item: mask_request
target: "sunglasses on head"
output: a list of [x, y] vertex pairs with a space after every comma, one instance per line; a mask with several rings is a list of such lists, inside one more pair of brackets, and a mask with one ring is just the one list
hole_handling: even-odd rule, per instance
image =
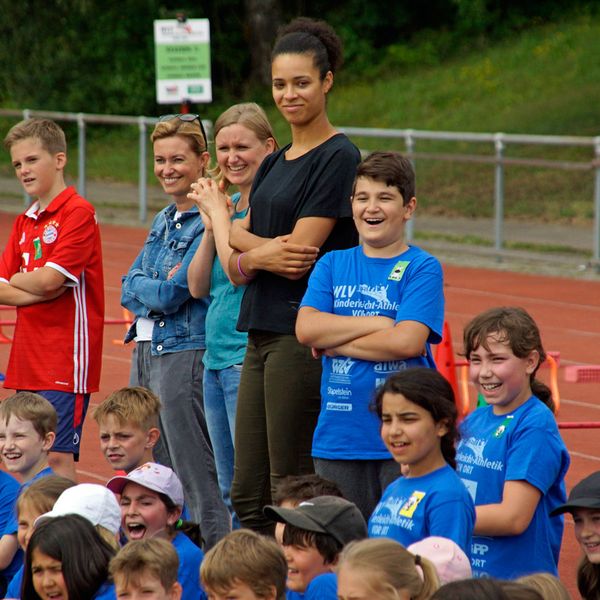
[[205, 144], [205, 147], [208, 148], [207, 136], [206, 135], [201, 118], [198, 114], [190, 113], [181, 113], [179, 114], [170, 114], [162, 115], [158, 118], [158, 122], [162, 122], [171, 120], [176, 118], [183, 122], [189, 122], [198, 121]]

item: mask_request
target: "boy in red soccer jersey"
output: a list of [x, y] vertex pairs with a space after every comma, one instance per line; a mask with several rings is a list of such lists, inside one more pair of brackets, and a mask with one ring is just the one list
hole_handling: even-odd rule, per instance
[[82, 425], [88, 406], [90, 393], [98, 390], [100, 373], [104, 314], [104, 299], [101, 242], [94, 207], [64, 182], [64, 169], [67, 161], [65, 134], [55, 122], [44, 119], [27, 119], [11, 128], [4, 140], [18, 179], [34, 201], [27, 211], [16, 219], [0, 261], [0, 303], [17, 306], [17, 319], [4, 387], [37, 392], [48, 399], [56, 409], [58, 416], [57, 436], [51, 454], [51, 465], [57, 473], [75, 480], [74, 460], [78, 460]]

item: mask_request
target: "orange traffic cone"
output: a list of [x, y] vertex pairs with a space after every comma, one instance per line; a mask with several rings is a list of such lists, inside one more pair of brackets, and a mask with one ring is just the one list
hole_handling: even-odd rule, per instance
[[450, 384], [453, 390], [455, 396], [455, 400], [459, 415], [464, 416], [463, 408], [459, 392], [454, 355], [449, 324], [445, 320], [443, 328], [442, 340], [436, 349], [434, 358], [439, 372], [445, 377]]

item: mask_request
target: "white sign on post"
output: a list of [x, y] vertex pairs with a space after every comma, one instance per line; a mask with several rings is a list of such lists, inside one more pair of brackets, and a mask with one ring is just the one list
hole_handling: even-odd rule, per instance
[[156, 71], [156, 95], [158, 104], [175, 104], [187, 101], [198, 103], [212, 102], [212, 90], [210, 66], [210, 32], [208, 19], [188, 19], [182, 22], [176, 19], [154, 20], [155, 59]]

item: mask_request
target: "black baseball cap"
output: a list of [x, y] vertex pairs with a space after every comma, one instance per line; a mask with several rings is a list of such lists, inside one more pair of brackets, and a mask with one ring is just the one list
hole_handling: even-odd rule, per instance
[[264, 515], [271, 520], [291, 525], [307, 531], [329, 534], [343, 546], [352, 541], [367, 538], [367, 527], [364, 517], [355, 504], [345, 499], [333, 496], [320, 496], [300, 503], [296, 508], [285, 508], [274, 506], [266, 506], [263, 510]]
[[577, 508], [581, 508], [600, 509], [600, 470], [585, 478], [574, 486], [570, 493], [566, 503], [555, 508], [549, 515], [554, 516], [567, 512], [571, 512]]

